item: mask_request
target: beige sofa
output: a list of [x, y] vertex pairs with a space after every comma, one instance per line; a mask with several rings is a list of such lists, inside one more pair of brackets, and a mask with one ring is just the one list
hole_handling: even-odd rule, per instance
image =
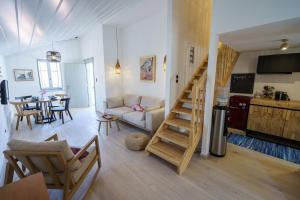
[[[120, 120], [126, 122], [135, 126], [143, 129], [152, 133], [156, 131], [164, 119], [164, 101], [158, 98], [145, 96], [131, 95], [125, 95], [122, 97], [116, 97], [108, 98], [104, 103], [104, 111], [109, 114], [118, 116]], [[134, 111], [132, 108], [133, 105], [140, 105], [144, 108], [144, 112]]]

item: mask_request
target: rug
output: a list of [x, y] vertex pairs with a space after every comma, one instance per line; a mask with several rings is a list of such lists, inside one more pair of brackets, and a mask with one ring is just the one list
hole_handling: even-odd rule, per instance
[[232, 133], [228, 137], [228, 142], [236, 145], [250, 149], [256, 151], [275, 157], [288, 161], [298, 164], [300, 164], [300, 150], [295, 148], [293, 148], [278, 144], [267, 141], [266, 141], [251, 137]]

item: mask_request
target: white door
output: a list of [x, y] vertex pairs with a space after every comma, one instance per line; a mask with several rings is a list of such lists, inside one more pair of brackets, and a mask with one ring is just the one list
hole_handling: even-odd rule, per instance
[[70, 107], [77, 108], [88, 107], [89, 105], [88, 88], [87, 79], [86, 68], [84, 64], [70, 63], [65, 63], [64, 66], [64, 72], [66, 89], [67, 95], [71, 98], [70, 103]]
[[89, 105], [90, 107], [94, 107], [95, 105], [95, 95], [94, 78], [94, 70], [93, 61], [88, 61], [90, 62], [86, 62], [86, 64], [87, 78], [88, 89]]

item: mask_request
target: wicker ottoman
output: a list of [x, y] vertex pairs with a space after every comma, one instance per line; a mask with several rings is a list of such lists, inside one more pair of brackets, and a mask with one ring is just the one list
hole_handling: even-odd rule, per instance
[[128, 135], [125, 140], [126, 147], [131, 150], [137, 151], [144, 150], [150, 139], [150, 137], [142, 133], [135, 133]]

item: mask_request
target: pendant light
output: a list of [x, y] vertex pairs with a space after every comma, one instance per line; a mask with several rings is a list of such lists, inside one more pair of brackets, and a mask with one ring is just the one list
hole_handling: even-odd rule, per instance
[[60, 52], [54, 51], [53, 44], [53, 40], [52, 43], [52, 51], [47, 51], [46, 55], [47, 61], [54, 62], [60, 62], [61, 60], [61, 56]]
[[288, 49], [289, 45], [288, 44], [288, 39], [282, 39], [281, 42], [282, 40], [282, 44], [280, 46], [280, 50], [284, 51]]
[[119, 62], [118, 51], [118, 29], [116, 25], [116, 37], [117, 51], [117, 62], [115, 66], [115, 72], [116, 74], [120, 74], [121, 72], [121, 67]]

